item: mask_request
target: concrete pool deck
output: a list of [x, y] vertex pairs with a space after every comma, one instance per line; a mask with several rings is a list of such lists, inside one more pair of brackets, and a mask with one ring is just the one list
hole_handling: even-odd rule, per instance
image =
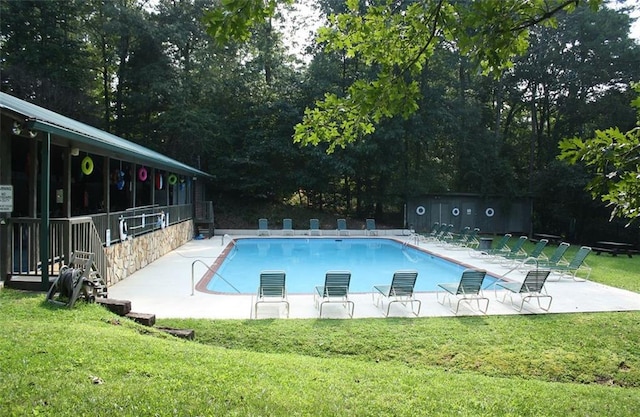
[[[207, 266], [214, 264], [233, 237], [246, 237], [225, 235], [207, 239], [190, 241], [109, 288], [109, 298], [131, 301], [132, 311], [153, 314], [160, 318], [253, 319], [254, 295], [213, 294], [201, 292], [193, 288], [207, 272]], [[552, 276], [545, 286], [548, 293], [553, 299], [549, 313], [640, 311], [640, 294], [588, 281], [580, 282], [565, 278], [558, 281], [556, 276]], [[416, 246], [446, 258], [454, 259], [465, 264], [486, 270], [493, 275], [500, 276], [511, 269], [476, 257], [472, 257], [469, 250], [454, 250], [429, 242], [419, 242]], [[318, 311], [315, 306], [313, 294], [289, 294], [288, 299], [290, 306], [289, 318], [318, 318]], [[508, 303], [503, 304], [496, 299], [493, 290], [487, 290], [484, 295], [490, 300], [487, 315], [540, 314], [547, 313], [538, 308], [537, 302], [525, 303], [524, 310], [520, 313]], [[383, 310], [373, 304], [371, 293], [351, 293], [349, 299], [355, 303], [354, 318], [384, 317]], [[415, 295], [422, 302], [419, 317], [454, 316], [448, 305], [437, 303], [435, 292], [422, 292]], [[258, 311], [258, 318], [285, 318], [284, 306], [277, 304], [261, 304]], [[323, 306], [323, 318], [348, 318], [346, 310], [338, 302]], [[390, 312], [390, 317], [415, 317], [410, 310], [411, 306], [393, 303]], [[473, 308], [463, 301], [457, 316], [470, 315], [482, 316], [473, 302]], [[506, 276], [514, 281], [523, 280], [525, 274], [515, 271]], [[414, 244], [415, 240], [407, 236], [387, 236]], [[311, 285], [323, 285], [320, 277], [318, 282]], [[194, 278], [192, 287], [192, 268]]]

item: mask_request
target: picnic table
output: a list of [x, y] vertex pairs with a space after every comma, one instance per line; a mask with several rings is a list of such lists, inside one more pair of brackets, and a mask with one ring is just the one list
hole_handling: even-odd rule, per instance
[[562, 241], [562, 237], [558, 235], [539, 233], [537, 233], [533, 235], [539, 240], [540, 239], [547, 239], [549, 242], [554, 243], [558, 243]]
[[632, 244], [622, 242], [604, 241], [599, 241], [595, 243], [596, 246], [591, 249], [598, 255], [603, 252], [608, 253], [615, 257], [619, 254], [626, 254], [630, 259], [632, 256], [633, 248]]

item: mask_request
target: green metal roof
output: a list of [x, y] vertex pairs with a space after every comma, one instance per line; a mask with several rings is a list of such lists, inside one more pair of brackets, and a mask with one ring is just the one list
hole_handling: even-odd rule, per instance
[[47, 132], [53, 135], [56, 145], [79, 148], [81, 151], [122, 160], [161, 169], [179, 174], [211, 177], [211, 175], [200, 170], [170, 158], [162, 154], [109, 133], [51, 111], [7, 94], [0, 92], [0, 109], [25, 124], [29, 130]]

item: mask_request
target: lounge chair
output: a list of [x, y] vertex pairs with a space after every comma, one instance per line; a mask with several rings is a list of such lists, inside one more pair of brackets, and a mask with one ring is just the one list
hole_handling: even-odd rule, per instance
[[[482, 283], [486, 275], [486, 271], [482, 270], [466, 269], [462, 274], [459, 283], [443, 283], [438, 285], [443, 291], [438, 290], [436, 293], [437, 300], [443, 305], [448, 298], [449, 305], [454, 314], [458, 313], [460, 303], [463, 301], [469, 302], [474, 300], [477, 302], [478, 310], [484, 314], [488, 311], [489, 299], [483, 296], [481, 292]], [[451, 299], [454, 297], [458, 300], [454, 311]], [[482, 300], [486, 301], [486, 306], [482, 310], [480, 302]], [[440, 293], [442, 293], [442, 300], [440, 300]]]
[[348, 299], [350, 282], [351, 276], [351, 272], [347, 271], [328, 271], [325, 276], [325, 281], [324, 285], [315, 287], [314, 298], [315, 304], [319, 311], [319, 317], [322, 317], [322, 308], [325, 303], [341, 303], [347, 310], [350, 317], [353, 317], [354, 307], [354, 303]]
[[471, 232], [470, 226], [469, 228], [468, 226], [464, 228], [458, 233], [452, 233], [448, 236], [444, 236], [443, 243], [447, 246], [456, 246], [461, 243], [466, 241], [467, 237]]
[[490, 257], [499, 255], [511, 251], [508, 245], [510, 238], [511, 240], [512, 235], [507, 233], [499, 240], [493, 248], [485, 249], [478, 249], [470, 252], [471, 257]]
[[317, 219], [310, 219], [310, 225], [309, 234], [310, 236], [316, 234], [319, 236], [321, 235], [319, 224], [319, 220]]
[[337, 229], [338, 235], [348, 235], [350, 234], [347, 228], [347, 226], [346, 219], [338, 219], [337, 222]]
[[528, 236], [520, 236], [520, 237], [516, 243], [510, 248], [511, 249], [502, 255], [502, 256], [507, 258], [511, 258], [522, 257], [527, 255], [526, 251], [524, 251], [523, 247], [528, 238], [526, 237]]
[[258, 316], [258, 305], [262, 303], [282, 303], [285, 305], [286, 317], [289, 317], [289, 303], [287, 299], [287, 295], [285, 283], [286, 275], [285, 271], [262, 271], [260, 274], [260, 281], [257, 294], [257, 300], [254, 306], [255, 318]]
[[366, 220], [366, 234], [369, 235], [378, 235], [378, 230], [377, 232], [375, 220], [370, 218]]
[[[551, 271], [559, 276], [559, 279], [565, 276], [569, 276], [576, 281], [582, 281], [589, 278], [591, 270], [591, 268], [586, 264], [585, 259], [592, 249], [591, 247], [586, 246], [582, 246], [568, 264], [560, 263], [550, 267]], [[578, 277], [578, 272], [586, 272], [584, 279]]]
[[283, 219], [283, 225], [282, 229], [283, 231], [283, 235], [294, 235], [294, 232], [292, 224], [292, 219], [288, 218], [284, 218], [286, 219]]
[[526, 258], [532, 258], [538, 260], [544, 260], [542, 261], [548, 260], [548, 258], [544, 252], [544, 249], [548, 243], [548, 239], [540, 239], [536, 244], [533, 250], [528, 254]]
[[[417, 278], [418, 272], [413, 270], [407, 270], [405, 271], [399, 271], [395, 272], [390, 285], [377, 285], [373, 286], [372, 295], [375, 305], [380, 307], [384, 307], [383, 298], [387, 298], [388, 302], [385, 316], [388, 317], [391, 303], [398, 302], [405, 306], [410, 302], [412, 313], [418, 317], [422, 302], [414, 297], [414, 291], [415, 283]], [[418, 309], [414, 312], [414, 303], [418, 303]]]
[[270, 235], [270, 231], [268, 229], [268, 220], [265, 218], [260, 218], [258, 221], [258, 236], [265, 235], [269, 236]]
[[[547, 312], [551, 306], [552, 298], [544, 289], [544, 285], [551, 271], [538, 269], [528, 271], [522, 283], [518, 282], [501, 282], [499, 281], [495, 283], [496, 299], [498, 299], [496, 291], [500, 289], [505, 290], [501, 302], [505, 302], [506, 296], [509, 295], [512, 304], [518, 311], [522, 311], [525, 302], [529, 301], [533, 298], [537, 298], [538, 307]], [[519, 295], [521, 300], [519, 307], [513, 302], [513, 295]], [[548, 305], [544, 308], [539, 300], [542, 298], [549, 298]]]
[[442, 228], [446, 227], [445, 223], [440, 224], [439, 222], [435, 222], [432, 227], [430, 231], [427, 233], [422, 233], [418, 234], [420, 240], [425, 242], [434, 241], [440, 232]]
[[510, 255], [506, 256], [505, 266], [523, 266], [527, 263], [536, 263], [540, 261], [544, 262], [548, 260], [548, 258], [543, 251], [549, 241], [546, 239], [540, 239], [536, 244], [533, 250], [528, 254], [520, 254]]
[[442, 223], [437, 231], [434, 236], [430, 235], [426, 237], [426, 242], [436, 242], [439, 244], [444, 244], [447, 239], [453, 239], [453, 234], [454, 224], [448, 224]]
[[453, 240], [449, 241], [447, 247], [451, 249], [457, 249], [474, 248], [478, 246], [479, 242], [477, 236], [480, 230], [479, 228], [470, 229], [469, 227], [466, 227], [459, 235], [455, 236]]
[[480, 229], [476, 227], [471, 232], [467, 237], [466, 241], [464, 242], [463, 242], [461, 246], [469, 248], [477, 248], [479, 245], [478, 235], [480, 231]]
[[523, 263], [525, 266], [529, 264], [535, 264], [537, 268], [551, 269], [555, 266], [562, 265], [566, 265], [569, 263], [564, 257], [564, 255], [569, 248], [570, 244], [563, 241], [555, 250], [552, 254], [548, 259], [534, 259], [528, 258], [523, 261]]
[[505, 246], [505, 249], [501, 251], [496, 251], [493, 255], [492, 260], [500, 262], [501, 261], [507, 261], [507, 263], [513, 259], [521, 258], [526, 257], [527, 253], [523, 250], [524, 243], [528, 240], [527, 236], [521, 236], [512, 247]]
[[435, 237], [440, 230], [441, 227], [444, 226], [444, 222], [442, 225], [438, 222], [434, 222], [434, 223], [429, 233], [424, 236], [427, 237], [431, 237], [435, 238]]

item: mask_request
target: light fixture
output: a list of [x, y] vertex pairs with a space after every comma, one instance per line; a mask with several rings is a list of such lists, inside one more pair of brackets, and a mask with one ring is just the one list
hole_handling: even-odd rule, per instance
[[20, 134], [22, 131], [22, 125], [18, 121], [14, 121], [13, 124], [12, 129], [12, 133], [15, 135], [20, 135]]
[[75, 147], [72, 147], [70, 150], [71, 157], [72, 156], [78, 156], [79, 154], [79, 148]]
[[[12, 133], [15, 135], [21, 135], [23, 132], [24, 127], [23, 124], [18, 121], [14, 121], [12, 127]], [[29, 130], [27, 132], [28, 137], [32, 139], [36, 137], [38, 133], [37, 131]]]

